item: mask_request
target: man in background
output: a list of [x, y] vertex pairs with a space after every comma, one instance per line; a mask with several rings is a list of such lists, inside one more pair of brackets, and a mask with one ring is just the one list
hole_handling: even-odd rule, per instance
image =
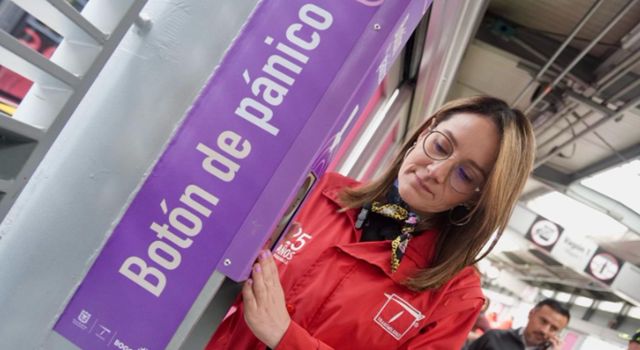
[[489, 330], [469, 346], [467, 350], [560, 350], [562, 345], [561, 341], [558, 337], [558, 333], [568, 325], [570, 318], [569, 311], [557, 301], [553, 299], [544, 299], [535, 305], [533, 309], [529, 312], [527, 325], [523, 328], [506, 330]]
[[640, 350], [640, 330], [634, 334], [629, 341], [628, 347], [627, 350]]

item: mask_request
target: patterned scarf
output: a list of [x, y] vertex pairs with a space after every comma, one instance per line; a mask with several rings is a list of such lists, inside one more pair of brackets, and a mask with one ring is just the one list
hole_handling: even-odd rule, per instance
[[358, 216], [356, 224], [356, 228], [360, 229], [368, 218], [369, 211], [393, 220], [401, 225], [400, 232], [392, 235], [396, 237], [391, 240], [391, 269], [393, 273], [397, 270], [404, 255], [409, 242], [412, 237], [418, 222], [418, 216], [414, 213], [409, 211], [406, 204], [400, 197], [397, 188], [397, 180], [390, 190], [386, 197], [387, 201], [386, 203], [375, 201], [363, 207]]

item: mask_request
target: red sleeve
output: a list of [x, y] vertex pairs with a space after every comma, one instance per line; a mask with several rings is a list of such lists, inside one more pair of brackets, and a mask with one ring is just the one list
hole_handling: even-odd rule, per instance
[[301, 349], [318, 350], [332, 350], [332, 347], [315, 338], [299, 325], [295, 322], [291, 320], [290, 324], [283, 337], [274, 350], [297, 350]]
[[429, 350], [441, 350], [460, 349], [465, 341], [481, 310], [484, 300], [484, 298], [479, 288], [473, 287], [459, 289], [451, 293], [437, 310], [433, 314], [431, 323], [425, 327], [423, 333], [415, 337], [406, 343], [399, 349], [406, 350], [418, 349]]

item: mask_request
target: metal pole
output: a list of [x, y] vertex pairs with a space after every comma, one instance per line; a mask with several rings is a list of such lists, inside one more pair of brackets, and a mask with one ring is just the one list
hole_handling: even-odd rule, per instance
[[[545, 62], [549, 60], [549, 58], [531, 46], [520, 39], [516, 37], [513, 37], [508, 40], [514, 43], [525, 49], [525, 50], [541, 60]], [[557, 63], [553, 63], [549, 69], [543, 74], [546, 75], [553, 76], [559, 74], [564, 68]], [[579, 77], [569, 73], [570, 78], [573, 79], [583, 85], [590, 85], [583, 80]], [[534, 64], [536, 62], [530, 62]]]
[[615, 111], [597, 103], [588, 98], [585, 97], [573, 91], [569, 90], [564, 93], [564, 95], [570, 98], [575, 100], [581, 104], [586, 106], [604, 115], [610, 115], [615, 112]]
[[531, 111], [535, 105], [545, 97], [562, 79], [597, 43], [626, 13], [630, 9], [639, 1], [637, 0], [630, 0], [616, 15], [602, 31], [590, 42], [588, 46], [584, 48], [561, 74], [550, 84], [542, 92], [529, 106], [525, 111], [525, 114]]
[[608, 99], [609, 101], [614, 102], [619, 98], [623, 96], [630, 91], [640, 85], [640, 79], [638, 79], [633, 82], [626, 87], [620, 90], [615, 94]]
[[563, 110], [545, 121], [534, 131], [537, 137], [539, 137], [549, 130], [559, 119], [574, 111], [578, 106], [577, 102], [568, 106]]
[[626, 58], [616, 66], [610, 70], [596, 81], [595, 85], [600, 87], [605, 83], [612, 77], [628, 66], [629, 62], [637, 61], [640, 56], [640, 49]]
[[577, 124], [584, 118], [588, 117], [589, 116], [595, 111], [591, 110], [590, 110], [583, 115], [582, 116], [574, 114], [574, 115], [577, 119], [577, 120], [573, 122], [569, 122], [569, 125], [564, 128], [555, 134], [545, 141], [538, 145], [537, 144], [537, 149], [540, 150], [544, 148], [545, 146], [554, 141], [563, 134], [563, 133], [572, 128]]
[[541, 69], [534, 78], [530, 79], [528, 83], [525, 88], [521, 90], [521, 91], [516, 98], [512, 103], [512, 106], [514, 106], [520, 101], [524, 94], [531, 85], [536, 81], [542, 77], [548, 68], [552, 65], [555, 60], [577, 34], [588, 20], [596, 11], [605, 0], [600, 0], [595, 2], [584, 16], [579, 22], [570, 34], [561, 45], [547, 62]]
[[[549, 57], [546, 56], [522, 40], [516, 37], [512, 37], [508, 39], [508, 40], [516, 44], [525, 49], [525, 50], [539, 59], [545, 62], [549, 61]], [[555, 63], [554, 63], [548, 68], [549, 72], [544, 72], [547, 74], [556, 74], [560, 73], [563, 69], [563, 67]], [[531, 62], [534, 63], [536, 62]]]
[[578, 140], [587, 134], [601, 126], [607, 122], [614, 119], [632, 109], [638, 104], [640, 103], [640, 95], [628, 103], [622, 108], [609, 116], [605, 116], [589, 127], [577, 134], [572, 138], [563, 143], [548, 154], [536, 160], [534, 164], [534, 169], [538, 167], [546, 162], [560, 152], [567, 146]]
[[[596, 94], [602, 91], [617, 81], [624, 75], [633, 69], [640, 61], [640, 50], [638, 53], [638, 57], [633, 61], [620, 70], [617, 74], [600, 86], [597, 89], [594, 94]], [[629, 61], [625, 61], [625, 63], [631, 62]], [[615, 68], [619, 68], [621, 66], [619, 66]]]

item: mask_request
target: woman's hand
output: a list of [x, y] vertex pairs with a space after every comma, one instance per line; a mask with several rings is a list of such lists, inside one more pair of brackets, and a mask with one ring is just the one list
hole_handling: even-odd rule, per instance
[[291, 321], [286, 308], [284, 293], [281, 286], [277, 269], [270, 251], [265, 250], [260, 253], [259, 261], [254, 264], [251, 277], [244, 285], [242, 291], [244, 303], [244, 317], [247, 324], [256, 337], [272, 349], [276, 347], [284, 335]]

